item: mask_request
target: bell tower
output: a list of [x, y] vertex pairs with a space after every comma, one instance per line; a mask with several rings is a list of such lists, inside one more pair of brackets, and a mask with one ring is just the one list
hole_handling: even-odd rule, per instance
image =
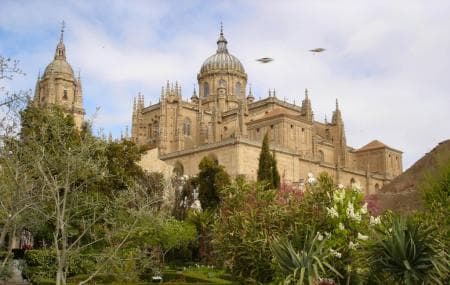
[[70, 114], [74, 117], [75, 125], [80, 129], [82, 126], [85, 112], [83, 106], [83, 96], [80, 73], [76, 78], [72, 68], [67, 61], [66, 54], [66, 50], [64, 42], [64, 30], [65, 26], [63, 21], [59, 41], [57, 44], [53, 61], [47, 66], [42, 77], [38, 76], [35, 89], [35, 93], [33, 102], [37, 106], [44, 107], [54, 105], [60, 106], [66, 113]]

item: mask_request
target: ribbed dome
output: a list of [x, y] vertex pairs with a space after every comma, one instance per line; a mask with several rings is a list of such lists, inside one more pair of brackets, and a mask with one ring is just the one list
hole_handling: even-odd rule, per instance
[[74, 74], [72, 67], [68, 64], [66, 60], [62, 59], [54, 59], [46, 68], [44, 74], [44, 76], [49, 74], [52, 73], [62, 73], [67, 74], [73, 76]]
[[210, 71], [215, 70], [234, 71], [238, 71], [244, 73], [245, 73], [244, 67], [241, 63], [238, 58], [228, 53], [217, 53], [207, 58], [203, 64], [200, 71], [201, 73]]
[[217, 42], [218, 48], [216, 54], [213, 55], [207, 58], [200, 69], [200, 73], [208, 72], [213, 71], [235, 71], [245, 73], [244, 67], [238, 58], [228, 53], [227, 46], [227, 41], [223, 35], [223, 30], [221, 30], [219, 38]]

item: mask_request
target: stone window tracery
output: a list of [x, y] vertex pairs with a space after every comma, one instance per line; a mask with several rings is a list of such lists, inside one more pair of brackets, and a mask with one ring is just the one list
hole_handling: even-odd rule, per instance
[[186, 136], [190, 136], [191, 134], [191, 120], [189, 118], [185, 118], [185, 119], [183, 123], [183, 134]]

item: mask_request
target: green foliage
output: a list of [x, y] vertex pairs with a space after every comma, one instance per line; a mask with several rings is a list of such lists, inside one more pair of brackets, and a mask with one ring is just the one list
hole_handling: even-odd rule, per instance
[[42, 249], [40, 250], [30, 250], [26, 251], [24, 258], [25, 264], [23, 272], [28, 279], [32, 280], [36, 280], [42, 278], [46, 278], [50, 279], [55, 277], [56, 273], [56, 255], [54, 251], [49, 249]]
[[259, 164], [257, 174], [257, 181], [265, 181], [270, 189], [278, 189], [280, 184], [280, 176], [277, 169], [277, 165], [275, 155], [275, 153], [271, 154], [269, 147], [269, 138], [267, 132], [264, 137], [260, 154], [259, 160]]
[[450, 197], [450, 152], [443, 153], [437, 162], [437, 169], [425, 175], [423, 181], [419, 184], [418, 189], [423, 196], [424, 204], [424, 210], [421, 214], [429, 223], [435, 225], [441, 238], [445, 241], [447, 248], [450, 248], [450, 222]]
[[118, 142], [112, 142], [108, 143], [105, 150], [106, 164], [109, 174], [102, 182], [101, 186], [105, 191], [118, 190], [123, 190], [128, 189], [133, 182], [137, 179], [144, 183], [148, 183], [147, 185], [154, 189], [158, 188], [160, 186], [151, 183], [159, 183], [158, 178], [145, 173], [137, 163], [140, 159], [142, 154], [142, 150], [132, 142], [127, 140], [125, 140]]
[[220, 190], [225, 186], [230, 184], [230, 178], [227, 172], [225, 171], [223, 166], [219, 165], [210, 157], [206, 156], [200, 161], [199, 166], [200, 171], [198, 175], [199, 187], [199, 199], [201, 203], [203, 209], [215, 209], [219, 204], [221, 200], [220, 195]]
[[275, 263], [280, 271], [281, 278], [280, 283], [285, 284], [295, 284], [302, 285], [304, 284], [315, 285], [328, 274], [328, 270], [341, 277], [342, 277], [338, 271], [329, 263], [330, 252], [328, 247], [326, 245], [325, 239], [320, 238], [320, 234], [312, 230], [307, 233], [300, 251], [297, 251], [289, 240], [275, 240], [271, 245], [271, 250], [273, 254]]
[[376, 229], [373, 239], [369, 240], [365, 248], [367, 252], [367, 257], [375, 278], [385, 283], [405, 284], [409, 285], [416, 284], [444, 284], [444, 281], [448, 279], [450, 264], [447, 248], [436, 237], [434, 228], [424, 224], [419, 220], [415, 220], [411, 217], [406, 218], [399, 216], [393, 216], [391, 220], [387, 220]]
[[274, 237], [292, 232], [300, 216], [297, 206], [284, 205], [280, 206], [276, 202], [276, 192], [272, 190], [267, 190], [264, 184], [256, 183], [243, 183], [239, 181], [223, 189], [223, 200], [213, 231], [213, 245], [218, 261], [231, 271], [234, 276], [242, 281], [247, 280], [265, 283], [269, 282], [273, 279], [274, 273], [271, 262], [272, 255], [270, 249], [270, 244]]
[[203, 211], [190, 210], [188, 214], [187, 221], [191, 223], [196, 226], [197, 231], [198, 249], [199, 256], [201, 261], [204, 262], [209, 263], [213, 261], [213, 250], [211, 242], [213, 225], [215, 220], [216, 212], [210, 209], [207, 209]]

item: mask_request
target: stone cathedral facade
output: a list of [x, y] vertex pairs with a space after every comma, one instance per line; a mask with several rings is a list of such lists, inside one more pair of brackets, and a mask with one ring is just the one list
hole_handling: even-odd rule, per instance
[[39, 75], [36, 83], [35, 92], [33, 103], [37, 106], [43, 107], [53, 105], [57, 105], [63, 108], [66, 112], [74, 117], [75, 124], [79, 129], [82, 126], [85, 112], [83, 106], [83, 96], [80, 76], [75, 77], [73, 70], [66, 58], [66, 50], [63, 39], [63, 29], [61, 29], [61, 34], [59, 42], [57, 45], [53, 61], [46, 67], [43, 76]]
[[390, 181], [402, 172], [402, 152], [375, 140], [357, 150], [347, 145], [343, 117], [337, 101], [331, 122], [319, 122], [314, 120], [311, 101], [306, 90], [300, 107], [278, 99], [274, 90], [267, 98], [256, 101], [250, 88], [247, 88], [247, 75], [241, 62], [227, 50], [227, 42], [221, 30], [217, 43], [217, 52], [205, 60], [197, 76], [199, 92], [194, 91], [189, 101], [183, 100], [180, 85], [168, 83], [161, 91], [159, 104], [144, 106], [144, 98], [141, 94], [135, 100], [132, 115], [131, 139], [139, 145], [158, 150], [159, 159], [174, 167], [174, 171], [178, 174], [195, 175], [198, 171], [198, 164], [204, 156], [212, 157], [225, 167], [227, 172], [233, 175], [244, 175], [251, 179], [256, 179], [258, 162], [263, 136], [268, 132], [270, 139], [270, 147], [275, 152], [280, 174], [285, 181], [295, 184], [302, 183], [309, 172], [317, 175], [321, 172], [328, 172], [338, 183], [346, 185], [357, 182], [367, 191], [374, 192]]

